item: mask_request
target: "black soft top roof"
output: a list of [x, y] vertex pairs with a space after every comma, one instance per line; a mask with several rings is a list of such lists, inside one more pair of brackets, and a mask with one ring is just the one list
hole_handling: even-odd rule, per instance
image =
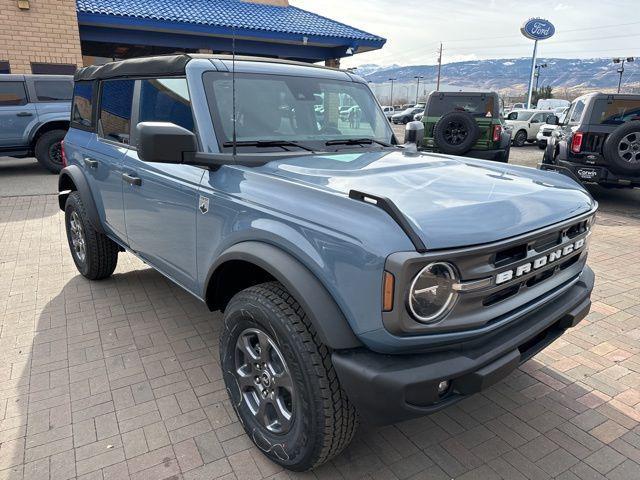
[[[211, 59], [230, 60], [234, 57], [230, 55], [200, 54], [174, 54], [136, 58], [117, 61], [101, 65], [90, 66], [79, 69], [74, 76], [74, 81], [87, 81], [127, 77], [150, 76], [171, 76], [184, 75], [186, 66], [192, 59]], [[247, 61], [277, 63], [302, 66], [328, 70], [338, 70], [322, 66], [288, 60], [263, 57], [239, 56], [235, 57], [237, 61]]]
[[77, 71], [74, 76], [74, 81], [88, 81], [121, 77], [145, 76], [160, 75], [165, 76], [184, 75], [186, 65], [193, 58], [183, 53], [178, 55], [169, 55], [137, 58], [113, 62], [102, 65], [97, 65], [85, 67]]

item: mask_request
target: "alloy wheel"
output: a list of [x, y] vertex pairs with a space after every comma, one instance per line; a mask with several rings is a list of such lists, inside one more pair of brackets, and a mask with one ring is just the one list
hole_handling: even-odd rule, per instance
[[254, 328], [244, 329], [236, 341], [235, 354], [235, 368], [234, 375], [238, 383], [242, 401], [260, 424], [270, 432], [276, 434], [285, 434], [290, 430], [294, 419], [294, 388], [290, 371], [275, 341], [264, 331]]
[[444, 138], [446, 142], [450, 145], [460, 145], [467, 137], [469, 133], [468, 131], [462, 123], [452, 121], [447, 124], [444, 131]]
[[86, 244], [84, 232], [80, 219], [76, 211], [73, 211], [70, 218], [69, 227], [73, 249], [75, 255], [79, 262], [84, 263], [86, 259]]
[[62, 142], [56, 142], [51, 145], [48, 152], [51, 162], [57, 165], [62, 165], [63, 162], [62, 157]]
[[618, 153], [620, 157], [627, 162], [634, 164], [640, 163], [640, 132], [632, 132], [622, 138], [618, 145]]

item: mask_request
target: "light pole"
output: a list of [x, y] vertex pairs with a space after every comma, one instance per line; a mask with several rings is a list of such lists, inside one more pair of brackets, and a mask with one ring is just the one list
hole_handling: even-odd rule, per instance
[[635, 58], [633, 57], [628, 57], [626, 58], [614, 58], [613, 61], [614, 64], [620, 64], [621, 66], [617, 71], [619, 74], [619, 81], [618, 86], [617, 93], [620, 93], [623, 74], [625, 70], [624, 67], [625, 62], [634, 62]]
[[393, 95], [394, 83], [396, 80], [396, 78], [390, 78], [388, 79], [391, 83], [390, 100], [390, 106], [393, 107]]
[[421, 76], [417, 75], [419, 76], [414, 76], [415, 79], [417, 79], [416, 98], [416, 102], [414, 103], [418, 104], [419, 96], [419, 92], [420, 80], [424, 78], [424, 76]]
[[536, 93], [538, 89], [538, 85], [540, 74], [540, 69], [543, 68], [547, 68], [547, 63], [542, 63], [544, 64], [537, 64], [535, 67], [536, 71], [535, 74], [536, 80], [535, 89]]

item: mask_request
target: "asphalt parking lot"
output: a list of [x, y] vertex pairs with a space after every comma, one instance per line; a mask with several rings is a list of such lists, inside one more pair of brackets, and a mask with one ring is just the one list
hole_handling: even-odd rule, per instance
[[[626, 480], [640, 478], [640, 212], [640, 191], [590, 189], [602, 206], [590, 248], [590, 263], [597, 275], [592, 312], [587, 319], [496, 386], [436, 415], [381, 428], [362, 425], [353, 444], [340, 457], [312, 473], [292, 474], [265, 460], [244, 434], [228, 402], [217, 360], [217, 344], [221, 318], [132, 256], [122, 253], [115, 276], [105, 281], [90, 283], [78, 274], [68, 252], [62, 216], [55, 195], [57, 178], [41, 169], [34, 160], [0, 160], [0, 470], [0, 479], [215, 479], [340, 479], [395, 480], [497, 479]], [[534, 145], [512, 150], [512, 163], [534, 166], [542, 153]]]

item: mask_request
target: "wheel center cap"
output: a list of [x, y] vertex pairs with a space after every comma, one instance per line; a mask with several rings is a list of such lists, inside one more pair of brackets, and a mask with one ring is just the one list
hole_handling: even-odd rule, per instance
[[263, 371], [261, 375], [261, 378], [263, 386], [268, 387], [270, 386], [272, 381], [271, 376], [268, 371]]

